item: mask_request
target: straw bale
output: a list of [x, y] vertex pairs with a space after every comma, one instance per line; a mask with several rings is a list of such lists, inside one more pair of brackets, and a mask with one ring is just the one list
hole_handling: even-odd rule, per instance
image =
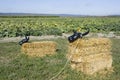
[[71, 56], [71, 65], [72, 69], [77, 69], [75, 70], [81, 71], [86, 74], [92, 74], [97, 72], [106, 68], [109, 69], [112, 67], [112, 63], [111, 48], [111, 41], [107, 38], [90, 38], [86, 39], [80, 39], [72, 43], [70, 43], [68, 49], [69, 47], [69, 54], [67, 54], [67, 56], [68, 60]]
[[[109, 56], [111, 55], [111, 52], [107, 53], [103, 53], [95, 54], [86, 56], [82, 55], [84, 56], [79, 56], [81, 55], [77, 54], [72, 55], [71, 61], [76, 63], [77, 61], [77, 63], [82, 62], [87, 62], [93, 60], [93, 57], [95, 60], [95, 57], [97, 61], [97, 59], [106, 58], [106, 55]], [[68, 58], [70, 56], [69, 54]], [[102, 56], [102, 57], [101, 58], [101, 56]]]
[[97, 46], [85, 47], [77, 48], [73, 51], [75, 52], [72, 52], [74, 48], [75, 47], [69, 47], [69, 51], [70, 55], [73, 54], [78, 54], [79, 56], [84, 55], [97, 54], [104, 52], [110, 52], [111, 50], [111, 46], [109, 45], [99, 45]]
[[[77, 47], [87, 47], [101, 45], [111, 45], [111, 43], [110, 39], [106, 38], [89, 38], [87, 39], [79, 39], [72, 43], [70, 43], [70, 46], [74, 46], [73, 47], [77, 45]], [[78, 42], [78, 40], [79, 40], [79, 41]]]
[[56, 43], [52, 41], [42, 41], [40, 42], [36, 42], [28, 43], [24, 43], [22, 46], [22, 52], [30, 56], [37, 56], [41, 57], [46, 55], [47, 54], [54, 54], [56, 50]]
[[77, 70], [80, 71], [81, 71], [86, 74], [94, 74], [94, 73], [104, 69], [108, 69], [112, 67], [112, 56], [110, 54], [100, 53], [101, 54], [97, 54], [86, 56], [81, 58], [81, 63], [78, 58], [78, 60], [72, 60], [71, 62], [71, 66], [72, 68]]
[[79, 56], [96, 54], [103, 53], [101, 52], [107, 53], [111, 51], [111, 41], [107, 38], [90, 38], [86, 39], [79, 39], [79, 41], [76, 41], [72, 43], [70, 43], [68, 48], [69, 50], [69, 54], [67, 55], [75, 54], [79, 55]]

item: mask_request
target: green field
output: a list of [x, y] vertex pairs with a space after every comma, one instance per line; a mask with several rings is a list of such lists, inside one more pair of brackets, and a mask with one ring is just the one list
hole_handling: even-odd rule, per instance
[[16, 16], [10, 17], [2, 17], [1, 15], [0, 20], [0, 37], [14, 37], [28, 35], [34, 36], [49, 35], [62, 35], [62, 33], [70, 33], [74, 30], [72, 29], [76, 30], [80, 29], [80, 31], [84, 31], [85, 28], [90, 28], [91, 32], [105, 32], [107, 33], [111, 31], [116, 33], [119, 34], [120, 34], [120, 17], [52, 17], [54, 16], [50, 17], [34, 17], [36, 16], [30, 17], [22, 16], [16, 17], [18, 16], [14, 17]]
[[[12, 43], [14, 42], [6, 43], [0, 43], [0, 80], [48, 80], [56, 74], [62, 69], [66, 62], [67, 61], [66, 56], [68, 48], [67, 49], [68, 43], [69, 42], [65, 39], [64, 39], [58, 38], [60, 39], [53, 39], [51, 40], [57, 42], [58, 45], [57, 46], [59, 50], [57, 51], [55, 55], [50, 55], [52, 56], [47, 55], [47, 56], [42, 58], [36, 57], [30, 57], [25, 55], [20, 52], [21, 46], [18, 45], [18, 43]], [[57, 77], [53, 80], [120, 80], [120, 43], [119, 39], [111, 39], [113, 45], [112, 46], [112, 52], [113, 62], [114, 72], [108, 75], [105, 75], [104, 77], [98, 74], [97, 76], [90, 76], [86, 75], [81, 72], [77, 72], [73, 70], [71, 70], [70, 65], [67, 65], [67, 66], [63, 72]]]
[[[34, 17], [18, 16], [9, 17], [5, 16], [7, 17], [0, 17], [0, 39], [6, 38], [9, 39], [6, 37], [15, 37], [27, 35], [33, 36], [52, 35], [62, 35], [62, 33], [70, 33], [74, 30], [78, 30], [79, 29], [82, 33], [85, 29], [86, 28], [90, 28], [90, 32], [93, 33], [108, 33], [112, 31], [113, 32], [118, 35], [120, 35], [120, 17], [61, 17], [57, 16], [45, 17], [38, 17], [32, 16]], [[68, 54], [68, 43], [67, 39], [57, 38], [59, 39], [49, 39], [49, 40], [57, 42], [57, 46], [58, 50], [55, 55], [47, 56], [41, 58], [37, 57], [30, 57], [26, 55], [21, 53], [21, 46], [17, 44], [19, 43], [14, 42], [10, 42], [0, 43], [0, 80], [48, 80], [57, 74], [64, 66], [67, 60], [66, 57], [67, 52]], [[70, 65], [68, 64], [64, 71], [57, 77], [53, 80], [120, 80], [120, 40], [115, 38], [111, 38], [112, 44], [112, 49], [113, 65], [114, 71], [113, 73], [102, 76], [98, 74], [95, 76], [89, 76], [71, 69]]]

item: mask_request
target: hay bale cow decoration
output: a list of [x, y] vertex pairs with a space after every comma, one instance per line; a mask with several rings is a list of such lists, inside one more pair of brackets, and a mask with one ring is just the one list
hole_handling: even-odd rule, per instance
[[29, 42], [29, 38], [30, 39], [28, 35], [25, 35], [25, 38], [18, 42], [20, 43], [17, 44], [21, 45], [21, 52], [26, 55], [33, 57], [42, 57], [47, 55], [51, 55], [55, 54], [55, 53], [57, 49], [57, 47], [55, 46], [57, 46], [56, 42], [52, 41], [39, 41]]
[[82, 37], [88, 34], [90, 30], [89, 29], [85, 32], [84, 33], [80, 33], [76, 31], [74, 31], [74, 34], [68, 37], [68, 40], [70, 43], [68, 47], [68, 52], [69, 52], [66, 56], [70, 62], [71, 68], [76, 70], [79, 71], [83, 72], [84, 74], [93, 75], [95, 73], [105, 74], [113, 72], [112, 61], [113, 63], [111, 52], [111, 40], [107, 38], [90, 38], [82, 39]]

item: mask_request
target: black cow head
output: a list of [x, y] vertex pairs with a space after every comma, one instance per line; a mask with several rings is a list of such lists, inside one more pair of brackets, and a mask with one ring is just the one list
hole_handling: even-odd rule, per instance
[[19, 43], [19, 45], [21, 45], [29, 41], [29, 37], [27, 36], [26, 35], [24, 40], [23, 38]]
[[90, 30], [88, 29], [86, 32], [82, 33], [76, 31], [72, 31], [74, 32], [73, 35], [72, 35], [68, 37], [68, 41], [71, 43], [78, 39], [79, 38], [81, 38], [89, 33]]

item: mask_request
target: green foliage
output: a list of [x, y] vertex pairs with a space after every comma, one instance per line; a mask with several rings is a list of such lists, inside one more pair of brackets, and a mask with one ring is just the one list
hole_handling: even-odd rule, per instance
[[29, 19], [29, 16], [23, 16], [19, 17], [19, 15], [17, 18], [17, 15], [14, 19], [14, 17], [5, 17], [0, 18], [0, 37], [14, 37], [28, 35], [34, 36], [49, 35], [62, 35], [62, 33], [68, 33], [73, 31], [73, 29], [78, 30], [79, 28], [82, 32], [83, 31], [85, 27], [90, 28], [91, 32], [108, 32], [112, 31], [115, 32], [119, 32], [120, 30], [120, 17], [48, 17], [50, 18], [46, 17], [30, 17]]

